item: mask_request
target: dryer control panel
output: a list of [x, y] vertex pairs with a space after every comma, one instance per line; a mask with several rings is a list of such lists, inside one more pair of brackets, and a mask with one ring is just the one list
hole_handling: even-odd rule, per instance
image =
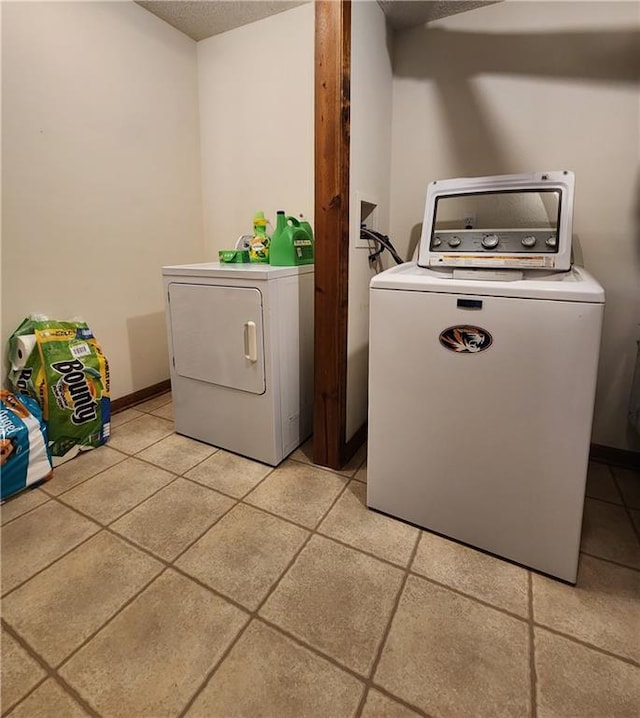
[[569, 170], [522, 175], [513, 175], [434, 181], [429, 186], [418, 260], [419, 266], [509, 268], [565, 270], [570, 269], [574, 175]]

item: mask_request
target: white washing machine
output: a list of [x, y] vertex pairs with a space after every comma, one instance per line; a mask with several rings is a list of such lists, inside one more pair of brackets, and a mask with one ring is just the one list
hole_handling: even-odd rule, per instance
[[570, 266], [571, 218], [573, 199], [573, 174], [552, 173], [443, 181], [430, 186], [418, 262], [404, 264], [377, 275], [371, 282], [368, 475], [367, 504], [375, 509], [572, 583], [576, 580], [604, 301], [603, 289], [584, 269]]
[[264, 264], [202, 264], [168, 266], [163, 268], [172, 391], [176, 431], [184, 435], [272, 465], [277, 465], [311, 434], [313, 397], [313, 266], [274, 267]]

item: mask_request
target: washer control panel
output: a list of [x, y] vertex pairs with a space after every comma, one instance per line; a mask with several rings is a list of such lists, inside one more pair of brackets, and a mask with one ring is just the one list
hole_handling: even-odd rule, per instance
[[417, 264], [423, 267], [452, 267], [456, 269], [531, 269], [566, 271], [571, 265], [573, 196], [575, 177], [568, 169], [524, 174], [449, 179], [432, 181], [428, 186]]
[[448, 230], [436, 230], [433, 234], [430, 248], [432, 252], [442, 251], [447, 252], [455, 251], [464, 253], [475, 252], [542, 253], [557, 253], [558, 249], [557, 234], [553, 229], [525, 228], [521, 229], [479, 230], [468, 229]]

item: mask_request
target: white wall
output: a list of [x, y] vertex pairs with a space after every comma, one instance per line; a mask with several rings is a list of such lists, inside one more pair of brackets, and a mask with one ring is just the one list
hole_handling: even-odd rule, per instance
[[303, 213], [309, 221], [313, 220], [314, 196], [314, 3], [309, 3], [208, 39], [198, 42], [198, 59], [202, 160], [202, 175], [206, 260], [217, 260], [218, 250], [233, 247], [238, 237], [251, 232], [254, 212], [262, 210], [274, 225], [276, 211], [283, 208], [289, 215]]
[[196, 43], [132, 2], [3, 3], [2, 40], [2, 178], [3, 192], [2, 301], [2, 346], [23, 317], [34, 311], [61, 319], [81, 315], [93, 329], [110, 361], [114, 399], [169, 378], [161, 278], [161, 265], [203, 260], [196, 56]]
[[640, 236], [636, 217], [640, 187], [638, 161], [640, 137], [638, 68], [640, 60], [640, 5], [636, 2], [503, 2], [400, 33], [395, 38], [393, 101], [391, 235], [400, 247], [407, 248], [422, 221], [427, 183], [432, 179], [552, 169], [572, 169], [576, 174], [574, 232], [578, 235], [585, 265], [605, 286], [607, 300], [593, 438], [594, 443], [625, 449], [640, 447], [639, 441], [627, 429], [627, 408], [640, 326]]
[[384, 15], [377, 3], [366, 0], [356, 0], [352, 5], [350, 190], [350, 232], [347, 363], [347, 415], [346, 440], [352, 437], [367, 419], [368, 361], [369, 283], [373, 273], [368, 264], [368, 250], [356, 247], [360, 223], [360, 196], [378, 206], [376, 212], [376, 227], [370, 227], [386, 234], [388, 230], [389, 212], [391, 145], [391, 110], [392, 88], [391, 63]]

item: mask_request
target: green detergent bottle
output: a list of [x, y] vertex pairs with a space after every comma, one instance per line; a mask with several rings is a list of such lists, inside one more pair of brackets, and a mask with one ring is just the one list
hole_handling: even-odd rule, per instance
[[269, 263], [270, 242], [271, 241], [266, 229], [267, 223], [263, 212], [256, 212], [253, 221], [253, 235], [249, 244], [249, 261], [256, 262]]
[[277, 219], [276, 228], [271, 239], [269, 259], [270, 264], [274, 266], [294, 266], [314, 263], [314, 241], [312, 229], [308, 222], [299, 220], [292, 216], [285, 216], [285, 211], [277, 211]]

